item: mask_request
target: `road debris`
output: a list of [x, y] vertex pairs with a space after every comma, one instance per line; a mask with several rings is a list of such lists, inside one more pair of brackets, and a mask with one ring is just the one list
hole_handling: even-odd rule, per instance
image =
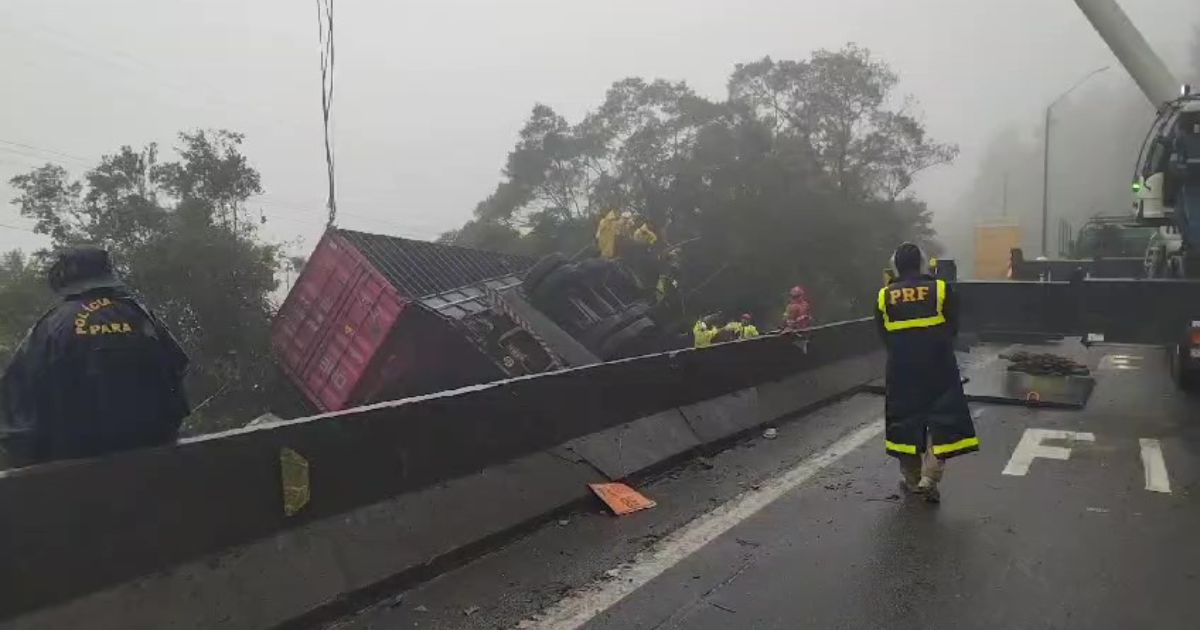
[[588, 484], [590, 489], [609, 507], [616, 516], [620, 516], [655, 507], [657, 503], [641, 494], [625, 484], [616, 482], [598, 483]]
[[720, 610], [724, 611], [728, 613], [735, 614], [738, 612], [733, 609], [715, 602], [709, 602], [711, 606]]
[[1005, 354], [1001, 354], [1000, 358], [1009, 361], [1008, 371], [1020, 372], [1036, 376], [1090, 376], [1090, 370], [1084, 365], [1066, 357], [1049, 353], [1031, 353], [1022, 351]]
[[471, 606], [463, 610], [463, 615], [469, 617], [477, 613], [481, 610], [479, 606]]

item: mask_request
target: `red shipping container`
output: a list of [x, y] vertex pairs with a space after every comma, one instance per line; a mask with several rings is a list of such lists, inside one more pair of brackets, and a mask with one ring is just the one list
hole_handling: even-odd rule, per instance
[[[438, 244], [331, 228], [324, 234], [278, 313], [272, 328], [272, 344], [280, 367], [318, 411], [335, 411], [366, 402], [384, 392], [404, 392], [404, 381], [419, 369], [447, 369], [447, 361], [460, 363], [465, 381], [470, 381], [486, 361], [469, 354], [479, 354], [443, 319], [425, 311], [415, 315], [410, 311], [427, 310], [416, 300], [439, 292], [499, 276], [520, 273], [530, 262], [523, 258]], [[415, 365], [416, 358], [434, 356], [443, 349], [446, 355], [437, 366]], [[431, 379], [412, 377], [414, 383], [426, 384]]]

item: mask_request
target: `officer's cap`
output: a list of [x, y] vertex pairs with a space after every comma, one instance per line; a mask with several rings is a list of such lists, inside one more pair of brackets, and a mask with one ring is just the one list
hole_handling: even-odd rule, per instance
[[898, 246], [893, 255], [892, 260], [892, 267], [899, 274], [915, 272], [920, 272], [923, 264], [923, 253], [917, 245], [910, 242], [906, 242]]
[[124, 286], [114, 272], [109, 254], [104, 248], [94, 245], [79, 245], [60, 250], [55, 255], [54, 261], [50, 268], [48, 276], [50, 287], [58, 294], [64, 296], [75, 295], [99, 288], [114, 288]]

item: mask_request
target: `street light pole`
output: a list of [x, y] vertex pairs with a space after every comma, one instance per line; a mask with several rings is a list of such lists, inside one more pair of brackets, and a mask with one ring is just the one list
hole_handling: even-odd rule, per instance
[[1110, 65], [1095, 69], [1085, 75], [1048, 105], [1045, 110], [1043, 148], [1043, 174], [1041, 218], [1041, 256], [1048, 257], [1047, 248], [1049, 180], [1050, 136], [1050, 130], [1052, 119], [1052, 109], [1070, 94], [1092, 77], [1109, 69]]
[[1043, 148], [1043, 175], [1041, 209], [1041, 244], [1040, 251], [1042, 256], [1049, 257], [1047, 250], [1048, 210], [1048, 195], [1050, 131], [1052, 104], [1045, 109]]

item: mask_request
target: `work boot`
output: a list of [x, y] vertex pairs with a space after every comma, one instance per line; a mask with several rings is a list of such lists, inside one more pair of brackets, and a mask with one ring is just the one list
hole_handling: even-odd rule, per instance
[[924, 496], [926, 502], [933, 503], [940, 503], [940, 493], [936, 481], [928, 477], [922, 477], [917, 486], [916, 492]]

